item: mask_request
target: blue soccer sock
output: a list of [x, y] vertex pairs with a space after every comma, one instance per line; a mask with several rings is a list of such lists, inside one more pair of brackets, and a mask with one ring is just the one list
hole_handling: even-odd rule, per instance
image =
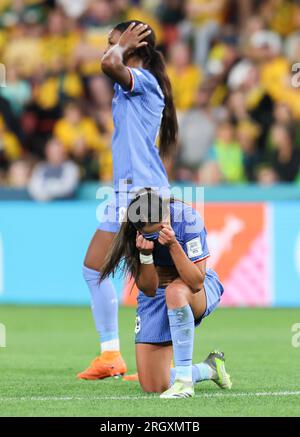
[[[194, 384], [195, 384], [202, 381], [215, 379], [216, 375], [215, 372], [208, 364], [204, 363], [200, 363], [192, 366], [192, 380]], [[174, 368], [170, 369], [170, 387], [174, 383], [176, 375], [176, 370], [177, 369]]]
[[[215, 370], [211, 368], [208, 364], [204, 363], [200, 363], [198, 364], [193, 364], [192, 368], [192, 372], [193, 384], [195, 384], [198, 382], [205, 381], [209, 381], [216, 378], [216, 374]], [[170, 371], [170, 386], [174, 384], [175, 379], [176, 375], [176, 370], [177, 369], [173, 368]]]
[[206, 363], [202, 362], [203, 363], [195, 364], [193, 367], [193, 380], [195, 380], [195, 383], [207, 380], [211, 380], [215, 378], [216, 374], [215, 370]]
[[83, 275], [91, 294], [91, 306], [97, 332], [99, 333], [101, 344], [101, 352], [110, 351], [119, 351], [120, 347], [119, 345], [118, 322], [118, 301], [116, 292], [110, 279], [106, 279], [103, 281], [99, 282], [100, 278], [100, 273], [94, 270], [83, 266]]
[[185, 307], [174, 309], [168, 309], [168, 315], [173, 346], [174, 361], [176, 373], [176, 379], [192, 381], [192, 362], [195, 326], [194, 325], [194, 317], [190, 305], [186, 305]]

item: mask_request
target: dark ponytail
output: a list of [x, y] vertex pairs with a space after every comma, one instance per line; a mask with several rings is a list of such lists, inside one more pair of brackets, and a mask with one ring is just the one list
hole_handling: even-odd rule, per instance
[[[137, 279], [139, 275], [139, 252], [136, 246], [136, 235], [137, 231], [133, 224], [128, 219], [122, 223], [119, 233], [116, 234], [109, 252], [107, 255], [103, 268], [101, 270], [101, 281], [108, 277], [110, 274], [115, 275], [117, 268], [121, 266], [125, 275], [129, 275]], [[120, 264], [123, 259], [124, 261], [123, 265]]]
[[168, 75], [167, 75], [165, 62], [161, 52], [150, 46], [148, 47], [150, 56], [149, 65], [149, 70], [156, 78], [161, 88], [165, 98], [165, 105], [160, 132], [160, 153], [162, 157], [168, 156], [177, 145], [178, 129], [177, 117], [173, 97], [171, 84]]
[[[178, 137], [178, 125], [171, 84], [166, 71], [166, 65], [162, 53], [156, 49], [156, 39], [154, 31], [148, 26], [153, 31], [143, 41], [147, 41], [148, 45], [137, 49], [134, 54], [142, 59], [145, 68], [149, 70], [157, 80], [163, 92], [165, 100], [165, 106], [160, 131], [160, 153], [162, 157], [169, 157], [176, 149]], [[128, 28], [133, 21], [128, 21], [119, 24], [114, 28], [122, 33]], [[143, 23], [134, 19], [136, 24]]]
[[[119, 231], [115, 236], [109, 252], [106, 257], [104, 264], [101, 270], [101, 281], [110, 275], [114, 275], [120, 266], [126, 275], [130, 275], [137, 283], [140, 273], [140, 266], [139, 251], [136, 247], [136, 242], [137, 230], [141, 233], [146, 224], [155, 224], [159, 223], [170, 214], [170, 203], [173, 199], [167, 198], [163, 199], [157, 192], [149, 188], [144, 188], [138, 193], [128, 206], [124, 220]], [[123, 261], [121, 266], [121, 261]]]

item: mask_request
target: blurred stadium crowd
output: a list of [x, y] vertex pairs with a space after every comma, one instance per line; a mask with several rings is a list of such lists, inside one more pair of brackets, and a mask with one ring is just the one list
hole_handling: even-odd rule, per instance
[[300, 78], [293, 66], [300, 58], [300, 1], [290, 0], [75, 0], [0, 0], [0, 60], [2, 64], [2, 82], [0, 90], [0, 186], [20, 188], [28, 187], [34, 198], [44, 200], [72, 195], [80, 181], [95, 180], [110, 181], [112, 177], [111, 140], [113, 126], [111, 115], [112, 83], [100, 72], [100, 58], [106, 46], [107, 36], [113, 25], [121, 21], [132, 19], [142, 20], [150, 24], [156, 33], [159, 47], [165, 54], [177, 109], [180, 128], [179, 152], [167, 164], [171, 179], [211, 185], [257, 182], [266, 186], [279, 182], [300, 183]]

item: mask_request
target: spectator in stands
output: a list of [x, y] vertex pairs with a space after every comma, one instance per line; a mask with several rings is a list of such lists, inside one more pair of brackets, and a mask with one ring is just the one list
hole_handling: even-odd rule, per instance
[[178, 175], [179, 179], [183, 180], [187, 178], [193, 180], [197, 177], [199, 169], [203, 163], [207, 156], [215, 137], [216, 123], [212, 109], [210, 105], [210, 101], [213, 90], [207, 82], [198, 91], [196, 95], [195, 104], [191, 109], [185, 112], [181, 119], [179, 126], [179, 153], [177, 167], [178, 165]]
[[29, 80], [34, 73], [38, 68], [43, 59], [43, 45], [41, 37], [42, 29], [38, 23], [31, 23], [30, 25], [25, 22], [21, 21], [10, 32], [8, 41], [5, 45], [2, 57], [4, 65], [13, 65], [17, 68], [19, 73], [25, 78]]
[[8, 171], [7, 184], [9, 187], [17, 189], [27, 189], [28, 184], [29, 184], [31, 169], [31, 164], [29, 161], [23, 160], [20, 160], [13, 162], [10, 166]]
[[57, 5], [62, 7], [63, 10], [68, 17], [75, 19], [79, 19], [83, 14], [87, 8], [89, 1], [90, 0], [75, 0], [77, 1], [71, 0], [56, 0]]
[[194, 58], [196, 63], [204, 68], [206, 63], [210, 47], [213, 39], [218, 33], [220, 26], [224, 19], [224, 16], [227, 0], [187, 0], [186, 13], [192, 28], [195, 44], [195, 51]]
[[5, 86], [1, 88], [1, 94], [9, 103], [11, 108], [16, 116], [19, 116], [22, 112], [25, 106], [29, 101], [31, 97], [31, 88], [28, 81], [22, 80], [19, 75], [17, 69], [12, 65], [6, 67], [6, 82]]
[[270, 29], [278, 33], [283, 36], [290, 34], [294, 29], [295, 25], [294, 18], [297, 8], [297, 1], [291, 0], [264, 0], [260, 2], [259, 12], [261, 16], [264, 20]]
[[286, 126], [278, 125], [273, 125], [271, 133], [271, 141], [273, 149], [270, 158], [270, 162], [275, 171], [278, 175], [280, 181], [285, 182], [294, 182], [298, 176], [300, 171], [300, 150], [293, 146], [292, 134]]
[[265, 164], [263, 164], [257, 168], [256, 175], [256, 180], [259, 185], [266, 186], [271, 186], [277, 183], [278, 183], [278, 176], [274, 169], [273, 169], [271, 165]]
[[165, 0], [160, 2], [156, 10], [156, 15], [163, 27], [163, 32], [164, 44], [168, 47], [179, 39], [181, 34], [181, 25], [185, 17], [185, 0]]
[[265, 146], [267, 135], [273, 120], [273, 111], [274, 103], [272, 98], [261, 82], [260, 70], [258, 68], [254, 63], [248, 60], [243, 60], [234, 66], [231, 71], [228, 78], [228, 85], [231, 91], [228, 97], [228, 107], [230, 111], [231, 119], [234, 123], [249, 118], [256, 122], [260, 128], [260, 136], [258, 139], [258, 147], [263, 150]]
[[102, 176], [106, 180], [112, 180], [111, 152], [110, 145], [110, 137], [109, 133], [101, 135], [99, 130], [94, 120], [90, 117], [84, 116], [79, 104], [75, 102], [71, 102], [66, 105], [64, 112], [64, 117], [58, 121], [54, 127], [54, 135], [59, 139], [75, 162], [80, 166], [83, 179], [98, 179]]
[[10, 163], [20, 158], [22, 154], [22, 149], [18, 139], [13, 132], [7, 129], [3, 118], [0, 114], [0, 170], [5, 171], [8, 169]]
[[243, 183], [245, 179], [245, 175], [243, 163], [243, 153], [240, 145], [236, 139], [234, 126], [228, 122], [224, 122], [219, 125], [215, 142], [209, 155], [209, 159], [216, 161], [218, 164], [225, 182], [230, 183]]
[[219, 166], [217, 162], [215, 161], [207, 161], [201, 168], [199, 171], [198, 176], [198, 183], [202, 186], [215, 186], [224, 183], [224, 180]]
[[84, 142], [88, 150], [100, 151], [105, 147], [99, 131], [93, 119], [84, 115], [79, 103], [75, 101], [68, 102], [64, 109], [64, 117], [57, 121], [54, 127], [54, 134], [61, 142], [64, 146], [67, 152], [72, 153], [77, 141]]
[[65, 199], [72, 198], [74, 195], [80, 180], [80, 174], [78, 166], [67, 158], [65, 150], [59, 139], [51, 138], [47, 144], [45, 149], [46, 157], [46, 161], [37, 164], [33, 171], [29, 184], [29, 192], [33, 199], [40, 201], [48, 201], [58, 199]]
[[257, 167], [260, 165], [263, 159], [263, 155], [261, 151], [257, 148], [257, 142], [260, 132], [259, 127], [249, 120], [244, 120], [239, 122], [236, 131], [237, 140], [240, 145], [243, 155], [243, 164], [246, 178], [250, 183], [255, 181]]
[[170, 47], [168, 58], [168, 74], [172, 85], [175, 104], [178, 111], [185, 111], [191, 108], [194, 104], [197, 91], [202, 80], [202, 73], [199, 67], [191, 63], [191, 59], [189, 46], [183, 42], [178, 42]]
[[70, 20], [64, 14], [62, 10], [55, 8], [49, 12], [47, 19], [45, 31], [42, 38], [43, 54], [43, 61], [48, 69], [55, 72], [57, 69], [57, 64], [61, 63], [64, 69], [68, 68], [72, 63], [72, 57], [75, 49], [80, 40], [80, 35], [79, 31], [75, 29]]

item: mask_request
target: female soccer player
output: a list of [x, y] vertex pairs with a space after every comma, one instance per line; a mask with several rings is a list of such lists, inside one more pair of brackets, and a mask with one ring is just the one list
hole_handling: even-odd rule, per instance
[[[116, 293], [111, 282], [107, 277], [99, 283], [99, 277], [105, 257], [111, 245], [115, 234], [119, 229], [119, 216], [121, 211], [128, 206], [127, 193], [136, 191], [140, 188], [146, 186], [163, 190], [169, 187], [167, 175], [159, 155], [167, 157], [176, 145], [177, 135], [177, 123], [170, 82], [166, 74], [165, 64], [161, 54], [156, 49], [154, 32], [148, 25], [138, 22], [126, 22], [118, 25], [110, 32], [108, 41], [109, 45], [102, 59], [102, 71], [114, 81], [115, 95], [113, 101], [113, 116], [115, 128], [112, 143], [114, 174], [115, 199], [107, 208], [105, 213], [114, 219], [103, 220], [91, 241], [84, 263], [83, 274], [91, 293], [92, 309], [96, 327], [101, 339], [101, 348], [102, 354], [93, 361], [88, 369], [77, 375], [81, 379], [99, 379], [125, 373], [127, 369], [119, 349], [118, 322], [118, 305]], [[155, 142], [159, 133], [160, 155]]]
[[[194, 388], [193, 383], [205, 380], [212, 380], [222, 388], [231, 388], [230, 376], [226, 372], [224, 354], [216, 351], [211, 353], [204, 362], [192, 366], [192, 359], [195, 327], [217, 307], [224, 289], [213, 269], [206, 269], [206, 260], [209, 256], [206, 240], [206, 231], [200, 216], [192, 207], [179, 201], [165, 202], [157, 193], [146, 189], [138, 194], [129, 206], [122, 226], [114, 241], [102, 273], [104, 278], [115, 271], [121, 259], [125, 260], [125, 271], [133, 276], [139, 289], [136, 325], [136, 355], [139, 380], [144, 392], [160, 392], [162, 398], [194, 397]], [[175, 369], [169, 370], [173, 352]]]

